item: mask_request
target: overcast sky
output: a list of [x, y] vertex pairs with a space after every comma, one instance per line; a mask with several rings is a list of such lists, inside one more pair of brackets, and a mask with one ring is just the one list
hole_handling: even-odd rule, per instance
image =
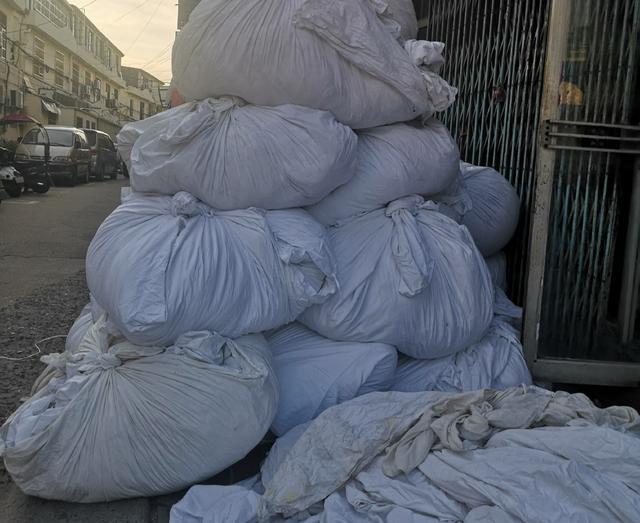
[[162, 80], [169, 81], [171, 77], [171, 50], [177, 25], [177, 0], [94, 0], [72, 0], [69, 2], [81, 8], [85, 6], [86, 15], [124, 54], [123, 65], [142, 67]]

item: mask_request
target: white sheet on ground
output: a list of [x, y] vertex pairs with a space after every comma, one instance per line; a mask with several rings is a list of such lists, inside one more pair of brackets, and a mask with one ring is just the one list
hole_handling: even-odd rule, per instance
[[[533, 387], [519, 387], [500, 392], [487, 390], [461, 394], [424, 393], [420, 394], [379, 393], [361, 397], [328, 410], [308, 425], [283, 438], [287, 443], [278, 453], [279, 463], [253, 492], [260, 495], [256, 511], [254, 493], [249, 521], [281, 521], [281, 517], [320, 522], [352, 522], [369, 521], [389, 523], [451, 521], [476, 523], [636, 521], [640, 502], [640, 424], [637, 412], [627, 407], [596, 408], [584, 395], [547, 391]], [[208, 495], [206, 490], [191, 491], [173, 510], [189, 506]], [[213, 502], [203, 521], [221, 523]], [[172, 519], [172, 523], [188, 523], [188, 519]]]
[[266, 340], [259, 334], [231, 340], [208, 332], [185, 333], [170, 348], [138, 346], [126, 341], [110, 339], [103, 317], [88, 331], [76, 352], [48, 355], [42, 358], [54, 371], [36, 394], [20, 407], [0, 429], [0, 453], [15, 483], [27, 494], [44, 498], [80, 502], [94, 502], [169, 493], [210, 477], [241, 459], [258, 444], [270, 426], [277, 408], [278, 385]]
[[[173, 85], [186, 101], [229, 95], [238, 96], [252, 104], [271, 106], [291, 104], [329, 111], [341, 122], [353, 128], [364, 128], [411, 120], [420, 116], [428, 117], [452, 104], [456, 92], [436, 72], [440, 64], [427, 63], [430, 57], [423, 57], [410, 45], [406, 51], [397, 40], [398, 30], [389, 32], [389, 14], [401, 1], [387, 3], [380, 0], [202, 0], [191, 14], [189, 21], [177, 35], [172, 54]], [[406, 37], [414, 29], [401, 22], [407, 28]]]
[[351, 180], [339, 187], [319, 202], [307, 208], [311, 215], [325, 225], [331, 225], [359, 214], [381, 208], [391, 201], [412, 194], [432, 196], [442, 192], [449, 187], [459, 175], [459, 151], [447, 128], [434, 118], [423, 124], [417, 122], [397, 124], [364, 130], [358, 133], [357, 160], [355, 174]]
[[439, 212], [437, 205], [415, 195], [393, 201], [384, 209], [370, 212], [329, 229], [331, 244], [336, 256], [339, 291], [322, 304], [307, 309], [298, 320], [320, 334], [337, 340], [379, 342], [393, 345], [401, 352], [415, 358], [439, 358], [455, 353], [480, 340], [485, 333], [492, 319], [494, 293], [488, 269], [467, 230]]
[[267, 336], [273, 356], [273, 363], [280, 385], [280, 400], [278, 410], [271, 429], [277, 435], [281, 435], [298, 425], [312, 420], [329, 407], [370, 392], [388, 390], [393, 380], [397, 362], [397, 352], [393, 346], [377, 343], [337, 342], [324, 337], [295, 322]]
[[137, 191], [172, 195], [180, 191], [187, 191], [215, 209], [230, 210], [249, 208], [278, 209], [299, 207], [316, 203], [336, 188], [350, 180], [355, 172], [357, 136], [347, 127], [337, 122], [330, 113], [292, 105], [269, 107], [246, 105], [239, 99], [221, 98], [185, 104], [140, 121], [127, 124], [118, 135], [119, 149], [132, 149], [128, 163], [132, 189]]
[[103, 222], [90, 245], [87, 256], [87, 279], [89, 288], [97, 303], [106, 310], [119, 332], [132, 342], [147, 345], [167, 345], [186, 331], [209, 330], [231, 337], [277, 328], [294, 320], [306, 307], [323, 300], [335, 291], [334, 263], [325, 229], [304, 211], [299, 209], [266, 212], [258, 209], [231, 211], [215, 211], [185, 191], [172, 197], [131, 195]]

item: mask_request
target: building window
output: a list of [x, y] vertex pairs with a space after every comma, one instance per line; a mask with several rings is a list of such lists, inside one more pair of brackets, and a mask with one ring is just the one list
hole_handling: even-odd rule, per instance
[[61, 51], [56, 51], [55, 58], [55, 85], [58, 87], [64, 88], [64, 70], [65, 64], [64, 55]]
[[134, 116], [134, 103], [133, 99], [131, 99], [129, 105], [129, 116], [133, 118]]
[[85, 128], [89, 129], [91, 128], [91, 124], [89, 120], [86, 120]]
[[48, 117], [48, 125], [57, 125], [58, 123], [58, 115], [56, 114], [47, 113]]
[[33, 69], [33, 73], [35, 76], [44, 77], [45, 71], [45, 67], [44, 63], [45, 59], [45, 46], [44, 41], [34, 36], [34, 46]]
[[111, 71], [113, 67], [112, 58], [112, 52], [111, 48], [108, 48], [107, 51], [107, 56], [108, 66]]
[[111, 88], [110, 84], [106, 83], [106, 99], [110, 99], [111, 97]]
[[94, 36], [93, 32], [89, 29], [86, 30], [85, 46], [89, 51], [94, 52]]
[[79, 95], [80, 70], [79, 66], [77, 63], [73, 63], [72, 68], [72, 90], [73, 94], [78, 95]]
[[83, 119], [81, 117], [77, 117], [76, 120], [76, 127], [79, 128], [83, 128]]
[[143, 120], [145, 116], [144, 117], [145, 105], [143, 101], [139, 102], [139, 119], [142, 120]]
[[67, 26], [68, 18], [66, 14], [51, 0], [34, 0], [34, 9], [56, 25], [62, 28]]
[[117, 88], [116, 90], [114, 87], [113, 96], [116, 101], [117, 101], [119, 96], [119, 92]]
[[0, 58], [5, 59], [6, 61], [7, 39], [7, 18], [4, 13], [0, 12]]

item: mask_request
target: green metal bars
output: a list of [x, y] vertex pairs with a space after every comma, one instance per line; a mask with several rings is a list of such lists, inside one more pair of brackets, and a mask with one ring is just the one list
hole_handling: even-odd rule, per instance
[[[588, 144], [575, 142], [586, 150], [559, 151], [557, 155], [550, 220], [545, 288], [541, 310], [540, 349], [541, 356], [581, 358], [599, 360], [640, 360], [640, 352], [626, 350], [619, 342], [616, 309], [620, 292], [621, 259], [624, 255], [624, 233], [630, 189], [632, 159], [613, 153], [588, 150]], [[567, 54], [564, 58], [560, 91], [559, 118], [566, 121], [606, 124], [630, 124], [637, 94], [634, 88], [636, 75], [640, 4], [637, 0], [572, 0], [569, 5], [571, 14], [568, 35]]]
[[474, 164], [492, 166], [502, 173], [517, 189], [522, 201], [522, 212], [519, 229], [509, 249], [509, 281], [510, 293], [515, 300], [522, 304], [524, 299], [529, 238], [528, 234], [535, 175], [536, 141], [546, 32], [547, 0], [483, 0], [414, 0], [420, 26], [420, 38], [445, 42], [446, 63], [442, 75], [453, 85], [459, 88], [458, 100], [448, 111], [439, 116], [449, 128], [459, 144], [462, 158]]
[[447, 62], [442, 76], [461, 90], [456, 104], [439, 117], [448, 125], [467, 161], [496, 168], [514, 184], [523, 200], [520, 229], [508, 250], [510, 295], [525, 306], [524, 339], [526, 358], [536, 376], [549, 381], [608, 384], [634, 384], [640, 382], [640, 353], [640, 98], [638, 92], [640, 29], [640, 0], [413, 0], [421, 26], [420, 39], [445, 41]]

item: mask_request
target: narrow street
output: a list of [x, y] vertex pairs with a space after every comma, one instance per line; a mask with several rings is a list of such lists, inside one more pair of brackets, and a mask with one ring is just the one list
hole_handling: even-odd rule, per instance
[[118, 203], [121, 187], [128, 185], [128, 180], [121, 179], [116, 181], [94, 182], [74, 187], [57, 187], [42, 195], [29, 192], [19, 198], [4, 200], [0, 205], [0, 308], [7, 306], [14, 300], [28, 295], [46, 285], [58, 283], [84, 269], [84, 258], [88, 245], [101, 222]]

